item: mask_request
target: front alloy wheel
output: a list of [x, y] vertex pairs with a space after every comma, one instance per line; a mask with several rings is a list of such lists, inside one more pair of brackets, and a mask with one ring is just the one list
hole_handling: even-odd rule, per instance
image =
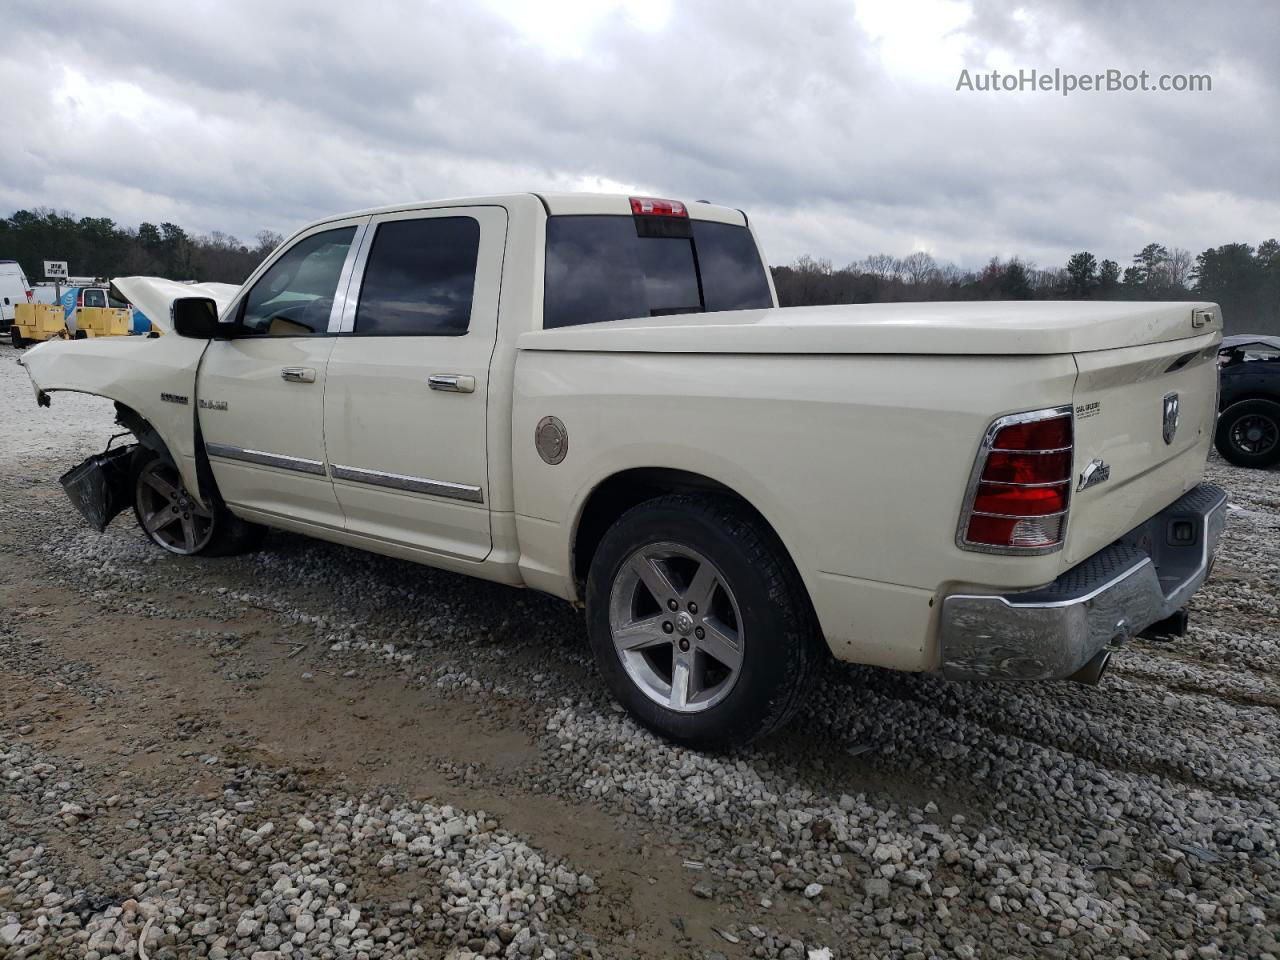
[[151, 540], [168, 551], [181, 555], [197, 554], [211, 542], [215, 529], [215, 514], [200, 504], [188, 493], [175, 466], [163, 457], [153, 457], [138, 473], [135, 485], [135, 505], [140, 524]]

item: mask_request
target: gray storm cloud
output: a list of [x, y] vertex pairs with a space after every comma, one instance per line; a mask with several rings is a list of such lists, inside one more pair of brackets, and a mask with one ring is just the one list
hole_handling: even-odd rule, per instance
[[[284, 232], [331, 212], [408, 199], [532, 189], [632, 189], [748, 207], [775, 262], [809, 252], [842, 263], [875, 251], [927, 251], [971, 266], [996, 253], [1057, 265], [1078, 248], [1122, 259], [1152, 240], [1196, 250], [1234, 240], [1255, 242], [1280, 232], [1280, 71], [1274, 55], [1280, 8], [1264, 2], [1221, 5], [1059, 2], [1018, 9], [984, 0], [852, 3], [673, 3], [657, 22], [639, 23], [629, 4], [601, 5], [572, 45], [554, 44], [557, 4], [542, 6], [549, 29], [530, 32], [527, 16], [497, 4], [164, 4], [151, 2], [64, 4], [53, 26], [46, 5], [18, 0], [5, 5], [6, 53], [0, 67], [11, 123], [0, 145], [0, 207], [50, 206], [122, 221], [171, 220], [195, 231], [223, 230], [247, 238], [264, 227]], [[1055, 68], [1082, 73], [1116, 70], [1211, 74], [1210, 93], [985, 94], [955, 90], [959, 70]], [[558, 15], [577, 24], [584, 5], [572, 3]]]

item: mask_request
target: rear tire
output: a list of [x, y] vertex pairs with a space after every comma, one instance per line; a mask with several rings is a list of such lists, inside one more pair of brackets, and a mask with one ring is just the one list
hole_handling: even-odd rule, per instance
[[749, 742], [780, 727], [792, 717], [807, 692], [825, 648], [806, 591], [776, 535], [756, 515], [732, 499], [717, 496], [668, 495], [643, 503], [624, 514], [606, 533], [592, 559], [586, 593], [589, 636], [598, 666], [614, 695], [638, 721], [662, 737], [700, 749], [721, 749]]
[[267, 529], [235, 517], [220, 500], [215, 499], [203, 506], [187, 491], [172, 459], [166, 454], [140, 446], [133, 458], [132, 483], [134, 513], [143, 532], [153, 543], [169, 552], [185, 556], [225, 556], [251, 551], [260, 544]]
[[19, 328], [14, 324], [10, 329], [10, 337], [12, 345], [15, 349], [23, 349], [29, 342], [20, 335]]
[[1234, 403], [1219, 415], [1215, 435], [1215, 444], [1220, 454], [1231, 463], [1244, 467], [1267, 467], [1280, 463], [1280, 404], [1269, 400], [1255, 399]]

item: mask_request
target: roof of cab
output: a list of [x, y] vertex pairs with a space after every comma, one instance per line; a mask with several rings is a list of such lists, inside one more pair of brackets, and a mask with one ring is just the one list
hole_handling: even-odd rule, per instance
[[[568, 192], [552, 193], [531, 193], [524, 193], [454, 198], [408, 202], [348, 212], [323, 218], [308, 226], [352, 217], [460, 206], [497, 205], [537, 202], [551, 215], [631, 215], [630, 197], [643, 194], [581, 193]], [[683, 202], [691, 218], [746, 226], [747, 220], [744, 211], [700, 200], [686, 201], [678, 197], [667, 197]]]

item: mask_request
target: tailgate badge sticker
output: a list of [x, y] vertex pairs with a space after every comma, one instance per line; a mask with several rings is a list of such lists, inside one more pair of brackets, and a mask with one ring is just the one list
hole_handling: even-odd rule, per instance
[[1110, 478], [1110, 466], [1100, 459], [1094, 459], [1087, 466], [1081, 474], [1077, 490], [1081, 491], [1104, 482]]
[[1166, 445], [1171, 445], [1175, 437], [1179, 424], [1179, 393], [1171, 392], [1163, 397], [1163, 423], [1162, 436]]

